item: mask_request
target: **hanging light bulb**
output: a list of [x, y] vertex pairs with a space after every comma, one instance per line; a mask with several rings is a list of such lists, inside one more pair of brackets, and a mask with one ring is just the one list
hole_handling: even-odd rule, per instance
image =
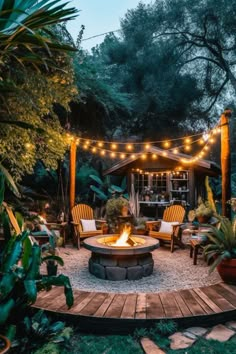
[[103, 146], [103, 142], [98, 142], [98, 146], [101, 147]]
[[155, 154], [152, 154], [152, 159], [157, 159], [157, 154], [153, 153]]
[[135, 153], [134, 155], [133, 153], [131, 156], [132, 159], [135, 159], [136, 157]]
[[185, 151], [190, 151], [191, 150], [191, 146], [189, 145], [185, 145], [185, 148], [184, 146]]
[[105, 150], [102, 150], [101, 153], [102, 156], [105, 156], [106, 153]]
[[202, 137], [202, 138], [205, 142], [208, 141], [209, 137], [209, 134], [208, 133], [204, 133]]
[[124, 159], [126, 156], [123, 152], [120, 156], [121, 159]]
[[149, 149], [150, 148], [150, 144], [146, 144], [145, 147], [145, 149]]
[[113, 152], [112, 151], [110, 155], [112, 158], [116, 157], [116, 154]]
[[133, 148], [132, 144], [127, 144], [127, 147], [126, 145], [127, 150], [132, 150]]
[[185, 138], [184, 142], [187, 144], [191, 143], [191, 139], [188, 137], [186, 138]]
[[170, 146], [170, 142], [169, 141], [165, 141], [164, 143], [164, 147], [167, 148], [171, 147]]
[[147, 155], [146, 154], [142, 154], [141, 157], [142, 159], [146, 159], [147, 157]]
[[162, 152], [162, 156], [166, 157], [167, 156], [167, 152], [163, 151], [165, 152]]
[[113, 143], [111, 144], [111, 148], [115, 150], [116, 148], [117, 150], [117, 144]]
[[173, 148], [173, 153], [176, 154], [180, 153], [179, 152], [179, 151], [176, 147], [174, 150]]
[[97, 148], [95, 147], [94, 148], [93, 146], [92, 151], [94, 154], [97, 150]]

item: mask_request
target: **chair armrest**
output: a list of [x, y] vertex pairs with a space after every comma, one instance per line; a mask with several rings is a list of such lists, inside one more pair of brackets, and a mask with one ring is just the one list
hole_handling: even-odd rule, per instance
[[71, 225], [72, 224], [76, 226], [80, 225], [80, 223], [77, 223], [73, 221], [71, 221]]
[[147, 230], [152, 231], [154, 226], [160, 224], [161, 222], [161, 220], [155, 220], [153, 221], [146, 221], [145, 224]]

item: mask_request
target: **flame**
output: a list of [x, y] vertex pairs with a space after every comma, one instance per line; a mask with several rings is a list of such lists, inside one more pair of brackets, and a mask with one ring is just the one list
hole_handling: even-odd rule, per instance
[[131, 228], [132, 227], [125, 225], [121, 234], [114, 244], [112, 245], [115, 246], [123, 246], [130, 247], [130, 244], [127, 242], [129, 237], [131, 233]]

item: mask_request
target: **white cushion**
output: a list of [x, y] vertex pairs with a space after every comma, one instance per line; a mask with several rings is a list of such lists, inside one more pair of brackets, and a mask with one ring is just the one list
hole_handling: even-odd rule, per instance
[[86, 220], [88, 219], [80, 219], [82, 226], [83, 231], [94, 231], [98, 230], [96, 228], [96, 224], [94, 219]]
[[180, 224], [178, 223], [180, 222], [169, 222], [161, 221], [161, 225], [159, 231], [159, 232], [164, 233], [172, 234], [173, 230], [173, 226], [176, 225]]

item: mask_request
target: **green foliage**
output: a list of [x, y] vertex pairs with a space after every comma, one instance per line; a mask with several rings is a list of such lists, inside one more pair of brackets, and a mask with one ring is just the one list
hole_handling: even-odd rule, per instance
[[113, 229], [116, 228], [116, 227], [118, 223], [118, 216], [121, 216], [121, 212], [123, 207], [127, 207], [128, 209], [129, 202], [128, 200], [122, 197], [117, 197], [119, 198], [112, 197], [114, 198], [109, 199], [106, 204], [106, 217], [109, 227]]
[[68, 327], [65, 327], [65, 323], [60, 321], [52, 322], [52, 319], [48, 317], [44, 311], [40, 310], [33, 315], [28, 315], [24, 317], [23, 321], [19, 327], [17, 333], [17, 337], [13, 343], [17, 348], [18, 353], [26, 353], [31, 352], [44, 345], [45, 342], [49, 348], [59, 349], [63, 350], [63, 347], [69, 346], [69, 340], [72, 333], [72, 328]]
[[40, 275], [41, 253], [40, 247], [36, 244], [32, 245], [28, 240], [29, 235], [28, 231], [24, 231], [23, 233], [11, 238], [7, 244], [1, 256], [1, 265], [0, 272], [2, 275], [0, 281], [0, 326], [6, 323], [13, 310], [23, 307], [36, 301], [38, 291], [44, 289], [48, 289], [53, 285], [64, 286], [66, 300], [68, 307], [71, 307], [73, 303], [73, 295], [69, 279], [62, 275], [55, 277], [43, 277]]
[[73, 84], [73, 72], [71, 58], [66, 53], [75, 49], [58, 41], [56, 33], [49, 26], [75, 17], [76, 12], [75, 8], [65, 8], [65, 4], [60, 1], [56, 7], [55, 1], [49, 0], [42, 1], [30, 0], [14, 2], [5, 0], [1, 2], [0, 13], [3, 18], [0, 27], [1, 48], [0, 87], [0, 106], [1, 116], [5, 118], [0, 120], [0, 140], [1, 148], [0, 157], [5, 168], [10, 171], [15, 181], [25, 174], [32, 172], [37, 159], [41, 159], [47, 167], [57, 168], [57, 160], [63, 157], [66, 147], [66, 143], [62, 133], [62, 129], [55, 111], [55, 104], [59, 103], [67, 109], [70, 101], [76, 95], [77, 91]]
[[106, 201], [113, 196], [114, 197], [115, 197], [119, 196], [125, 192], [126, 188], [126, 178], [123, 179], [122, 183], [122, 187], [120, 187], [111, 183], [110, 176], [106, 176], [103, 180], [99, 177], [96, 175], [89, 175], [89, 177], [99, 186], [94, 185], [90, 185], [90, 189], [94, 192], [97, 198], [103, 201]]
[[156, 324], [154, 328], [154, 330], [158, 332], [159, 334], [164, 335], [169, 335], [175, 332], [176, 332], [177, 328], [177, 324], [173, 321], [169, 320], [168, 321], [162, 320]]
[[222, 260], [228, 260], [226, 259], [236, 258], [236, 230], [235, 223], [233, 226], [230, 221], [230, 220], [224, 217], [218, 216], [220, 224], [219, 228], [211, 226], [212, 230], [212, 234], [208, 234], [209, 243], [204, 249], [204, 254], [207, 258], [209, 260], [213, 259], [214, 261], [210, 268], [210, 273], [220, 264]]
[[198, 206], [195, 211], [196, 218], [197, 217], [201, 216], [205, 216], [209, 218], [213, 216], [214, 212], [214, 211], [209, 201], [204, 201], [200, 196], [198, 199]]

